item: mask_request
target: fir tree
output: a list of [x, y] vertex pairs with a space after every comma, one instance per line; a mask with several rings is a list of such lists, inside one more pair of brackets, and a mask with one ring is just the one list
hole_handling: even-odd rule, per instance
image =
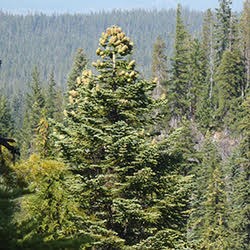
[[11, 136], [13, 132], [14, 127], [14, 123], [12, 117], [11, 111], [10, 109], [10, 105], [6, 97], [2, 95], [0, 95], [0, 136], [5, 137]]
[[230, 212], [228, 220], [229, 228], [230, 232], [230, 236], [228, 240], [230, 243], [230, 248], [238, 250], [239, 249], [248, 249], [250, 241], [249, 228], [250, 228], [249, 221], [250, 217], [249, 202], [249, 187], [250, 189], [249, 180], [250, 166], [249, 162], [250, 152], [250, 128], [249, 124], [250, 114], [250, 100], [249, 95], [242, 105], [242, 112], [240, 116], [239, 127], [242, 135], [242, 139], [240, 144], [232, 155], [229, 160], [229, 183], [230, 189], [229, 196]]
[[0, 94], [0, 244], [0, 248], [8, 250], [15, 249], [16, 241], [16, 236], [17, 232], [15, 223], [13, 221], [14, 212], [19, 210], [19, 205], [17, 201], [20, 197], [20, 190], [16, 184], [15, 175], [13, 169], [13, 158], [15, 153], [17, 153], [15, 145], [13, 145], [14, 140], [8, 137], [13, 136], [14, 124], [9, 103], [6, 97]]
[[239, 112], [240, 106], [244, 99], [246, 86], [246, 78], [244, 62], [243, 58], [241, 54], [237, 49], [231, 52], [228, 49], [223, 55], [221, 63], [217, 70], [216, 74], [216, 78], [218, 95], [218, 101], [217, 118], [219, 123], [222, 124], [224, 123], [234, 125], [237, 118], [237, 112]]
[[27, 100], [26, 98], [28, 112], [30, 117], [31, 128], [34, 129], [36, 126], [40, 118], [40, 115], [45, 105], [45, 100], [41, 82], [40, 75], [39, 71], [37, 67], [35, 67], [31, 75], [32, 79], [30, 85], [30, 93], [27, 94]]
[[59, 109], [57, 99], [58, 99], [58, 95], [56, 87], [56, 83], [54, 77], [54, 72], [52, 71], [49, 76], [49, 82], [47, 91], [46, 95], [46, 99], [45, 108], [47, 113], [47, 117], [52, 119], [55, 118], [56, 114], [60, 112]]
[[87, 59], [85, 54], [82, 48], [81, 48], [77, 50], [74, 60], [72, 68], [67, 80], [67, 86], [69, 91], [75, 89], [76, 87], [75, 85], [77, 77], [81, 76], [82, 72], [85, 68], [87, 64]]
[[203, 70], [202, 76], [205, 76], [200, 97], [200, 101], [198, 105], [196, 114], [199, 125], [199, 127], [203, 130], [211, 129], [213, 126], [213, 117], [215, 97], [214, 84], [215, 64], [214, 59], [215, 61], [214, 38], [214, 16], [212, 10], [208, 9], [205, 14], [203, 23], [202, 32], [201, 50], [203, 63], [202, 63], [204, 71]]
[[[57, 144], [61, 150], [63, 159], [70, 164], [73, 172], [81, 176], [84, 181], [82, 185], [82, 206], [90, 218], [94, 218], [99, 235], [94, 245], [99, 249], [121, 249], [123, 244], [136, 249], [145, 249], [151, 244], [162, 249], [169, 247], [176, 248], [185, 244], [185, 227], [186, 217], [185, 212], [188, 206], [186, 184], [188, 180], [180, 174], [181, 171], [172, 166], [168, 166], [169, 151], [164, 150], [166, 143], [159, 144], [156, 139], [150, 136], [149, 131], [157, 117], [152, 118], [155, 102], [150, 96], [155, 84], [141, 79], [135, 68], [135, 61], [130, 59], [133, 47], [133, 43], [118, 26], [113, 26], [104, 32], [99, 41], [99, 48], [95, 51], [100, 58], [93, 64], [98, 74], [94, 74], [89, 70], [85, 70], [77, 80], [77, 89], [69, 91], [69, 105], [65, 111], [65, 122], [57, 127]], [[171, 153], [177, 157], [177, 153]]]
[[[36, 155], [32, 155], [29, 159], [16, 165], [14, 169], [19, 182], [26, 190], [26, 194], [19, 200], [20, 210], [15, 213], [14, 220], [15, 224], [19, 231], [17, 235], [18, 240], [17, 245], [17, 249], [28, 249], [32, 248], [41, 249], [79, 249], [81, 245], [86, 245], [92, 241], [91, 237], [88, 232], [88, 227], [91, 225], [85, 220], [80, 219], [85, 218], [83, 213], [80, 213], [79, 204], [74, 197], [74, 193], [78, 192], [75, 186], [75, 181], [67, 170], [66, 166], [62, 163], [54, 160], [45, 160]], [[80, 226], [82, 230], [79, 230]]]
[[19, 200], [21, 196], [22, 191], [17, 185], [14, 172], [12, 168], [13, 166], [12, 157], [8, 150], [1, 146], [0, 147], [0, 241], [1, 249], [11, 250], [16, 249], [17, 239], [17, 228], [13, 218], [15, 214], [19, 209]]
[[154, 95], [159, 97], [161, 94], [165, 92], [164, 88], [166, 87], [166, 82], [168, 79], [167, 60], [166, 49], [166, 45], [163, 39], [159, 36], [158, 36], [155, 43], [153, 48], [152, 63], [152, 74], [153, 78], [157, 78], [158, 82], [158, 83], [154, 92]]
[[54, 78], [54, 74], [55, 73], [51, 72], [49, 77], [49, 81], [48, 86], [46, 90], [45, 100], [45, 104], [40, 114], [40, 118], [37, 125], [35, 129], [34, 141], [35, 149], [36, 147], [36, 152], [40, 154], [40, 156], [45, 157], [51, 156], [53, 149], [53, 142], [50, 136], [52, 132], [53, 126], [56, 122], [62, 121], [63, 103], [63, 99], [62, 95], [58, 89], [57, 90], [56, 83]]
[[225, 187], [222, 172], [221, 160], [216, 147], [212, 141], [208, 138], [204, 143], [201, 156], [201, 164], [193, 169], [195, 177], [194, 187], [192, 201], [192, 212], [189, 221], [189, 227], [188, 240], [191, 248], [196, 249], [228, 249], [227, 211], [227, 205]]
[[39, 72], [37, 67], [35, 67], [32, 73], [32, 80], [30, 84], [30, 91], [27, 95], [26, 102], [26, 106], [23, 123], [22, 128], [22, 138], [20, 138], [22, 142], [21, 150], [21, 154], [23, 157], [27, 157], [35, 151], [35, 146], [34, 142], [35, 142], [34, 138], [36, 133], [36, 130], [42, 115], [42, 113], [45, 107], [45, 99], [41, 83]]
[[230, 0], [219, 0], [219, 8], [216, 9], [216, 21], [215, 28], [216, 32], [215, 39], [216, 62], [217, 67], [219, 65], [222, 58], [223, 52], [230, 47], [230, 43], [231, 23], [231, 18], [232, 14], [231, 11], [231, 7], [232, 1]]
[[14, 134], [19, 138], [22, 136], [20, 135], [23, 121], [24, 117], [24, 106], [25, 106], [23, 101], [24, 99], [24, 95], [22, 91], [19, 91], [17, 94], [16, 93], [12, 99], [11, 107], [12, 111], [12, 115], [14, 124]]
[[[189, 105], [189, 113], [191, 118], [194, 120], [197, 112], [197, 110], [202, 104], [202, 98], [204, 95], [204, 91], [206, 94], [206, 76], [207, 72], [206, 71], [207, 62], [205, 56], [204, 50], [203, 50], [199, 41], [198, 40], [194, 40], [191, 47], [190, 58], [190, 73], [191, 71], [189, 89], [188, 93]], [[201, 118], [199, 119], [203, 119], [203, 117]]]
[[34, 139], [33, 137], [35, 151], [42, 157], [44, 158], [49, 156], [52, 150], [50, 145], [51, 143], [49, 139], [49, 134], [51, 133], [50, 128], [50, 124], [47, 117], [47, 113], [44, 108], [39, 121], [35, 130]]
[[202, 47], [204, 51], [205, 55], [209, 65], [208, 72], [211, 72], [210, 76], [210, 78], [213, 73], [213, 68], [214, 68], [213, 64], [214, 56], [214, 30], [215, 20], [214, 15], [211, 9], [208, 9], [205, 13], [202, 28]]
[[232, 14], [230, 28], [229, 45], [229, 49], [230, 51], [235, 50], [239, 50], [240, 48], [240, 26], [239, 28], [240, 24], [239, 19], [236, 14]]
[[244, 3], [242, 16], [240, 24], [241, 37], [242, 45], [242, 49], [246, 62], [247, 80], [247, 88], [249, 88], [250, 82], [250, 29], [249, 25], [250, 21], [250, 2], [249, 0], [245, 0]]
[[169, 96], [168, 96], [170, 104], [170, 110], [175, 119], [180, 120], [181, 117], [189, 114], [189, 102], [188, 98], [189, 84], [190, 83], [189, 76], [189, 50], [188, 46], [189, 42], [189, 36], [186, 30], [181, 17], [181, 7], [182, 6], [178, 5], [176, 17], [176, 29], [174, 51], [174, 55], [172, 59], [172, 67], [170, 81], [168, 90]]

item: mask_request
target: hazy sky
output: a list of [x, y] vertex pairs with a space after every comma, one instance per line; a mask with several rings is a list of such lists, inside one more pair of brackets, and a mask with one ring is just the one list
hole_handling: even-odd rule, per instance
[[[209, 8], [213, 9], [218, 7], [218, 0], [0, 0], [0, 10], [11, 12], [20, 13], [36, 12], [55, 13], [69, 12], [70, 13], [85, 13], [93, 11], [93, 12], [102, 10], [123, 9], [145, 8], [148, 9], [155, 8], [159, 9], [164, 8], [176, 8], [177, 3], [181, 3], [182, 5], [196, 10], [205, 10]], [[243, 0], [233, 0], [233, 10], [237, 11], [241, 11], [243, 4]]]

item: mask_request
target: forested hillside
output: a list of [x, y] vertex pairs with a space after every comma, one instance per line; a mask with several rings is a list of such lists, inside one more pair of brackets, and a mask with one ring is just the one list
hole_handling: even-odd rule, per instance
[[[219, 9], [207, 10], [203, 15], [185, 10], [179, 5], [173, 10], [158, 12], [139, 11], [102, 13], [86, 15], [75, 15], [49, 16], [39, 15], [17, 16], [1, 13], [2, 25], [10, 37], [1, 38], [1, 45], [9, 42], [8, 50], [1, 49], [2, 56], [0, 104], [0, 249], [9, 250], [51, 249], [68, 250], [248, 250], [250, 246], [250, 211], [249, 207], [250, 145], [250, 0], [245, 0], [243, 11], [236, 15], [231, 11], [231, 0], [219, 0]], [[14, 57], [13, 61], [6, 61], [7, 51]], [[15, 34], [23, 43], [9, 39]], [[25, 74], [18, 70], [22, 62]], [[11, 21], [11, 29], [7, 30], [7, 23]], [[12, 78], [12, 82], [6, 82], [2, 79]], [[14, 56], [20, 50], [21, 58]]]
[[[0, 53], [0, 57], [2, 61], [2, 66], [0, 78], [1, 83], [0, 88], [5, 90], [10, 95], [17, 92], [20, 89], [27, 89], [27, 82], [34, 66], [39, 66], [39, 71], [43, 80], [48, 78], [49, 73], [54, 70], [56, 82], [61, 86], [66, 86], [66, 80], [72, 64], [73, 58], [78, 48], [83, 48], [89, 60], [95, 60], [95, 50], [98, 44], [98, 38], [100, 33], [107, 27], [115, 24], [121, 26], [124, 30], [133, 40], [135, 44], [135, 50], [134, 55], [138, 62], [140, 70], [149, 76], [151, 72], [151, 64], [152, 46], [157, 36], [161, 35], [166, 42], [168, 55], [172, 52], [175, 27], [175, 10], [154, 11], [136, 10], [134, 11], [119, 11], [72, 15], [67, 14], [63, 15], [53, 15], [49, 16], [42, 14], [37, 14], [21, 16], [0, 12]], [[199, 34], [201, 30], [202, 16], [201, 12], [191, 11], [184, 9], [184, 20], [192, 34]]]

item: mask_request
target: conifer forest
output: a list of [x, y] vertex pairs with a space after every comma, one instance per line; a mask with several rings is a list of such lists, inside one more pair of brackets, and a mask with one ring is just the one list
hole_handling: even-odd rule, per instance
[[232, 0], [218, 0], [218, 8], [205, 11], [192, 11], [179, 5], [175, 9], [163, 10], [141, 10], [100, 12], [88, 14], [29, 14], [25, 15], [0, 12], [0, 242], [0, 250], [219, 250], [250, 250], [250, 243], [250, 178], [250, 0], [244, 0], [243, 10], [239, 13], [232, 10]]

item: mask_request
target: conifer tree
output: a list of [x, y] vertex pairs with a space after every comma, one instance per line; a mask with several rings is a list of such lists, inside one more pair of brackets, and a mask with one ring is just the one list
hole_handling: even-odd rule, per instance
[[62, 152], [61, 157], [70, 164], [73, 173], [80, 175], [83, 181], [81, 201], [82, 207], [93, 222], [96, 238], [94, 245], [97, 249], [122, 249], [122, 245], [136, 249], [146, 249], [157, 245], [159, 250], [168, 247], [177, 248], [185, 245], [186, 219], [185, 212], [188, 206], [186, 182], [189, 182], [174, 165], [168, 166], [167, 158], [171, 158], [168, 154], [179, 156], [179, 151], [165, 151], [166, 143], [161, 145], [155, 139], [150, 136], [149, 129], [157, 118], [153, 112], [156, 101], [149, 96], [156, 84], [142, 79], [135, 68], [135, 61], [130, 59], [133, 47], [132, 42], [119, 27], [114, 26], [107, 29], [102, 35], [99, 41], [99, 47], [96, 52], [100, 59], [93, 63], [97, 74], [93, 74], [91, 70], [84, 70], [81, 76], [77, 78], [76, 84], [77, 88], [69, 91], [69, 104], [66, 109], [64, 124], [58, 125], [56, 134], [58, 147]]
[[[190, 54], [190, 79], [188, 95], [190, 105], [189, 108], [189, 113], [191, 118], [193, 119], [197, 116], [197, 112], [200, 107], [201, 110], [202, 102], [202, 98], [204, 94], [204, 89], [206, 92], [206, 81], [207, 75], [206, 77], [207, 72], [206, 68], [207, 64], [204, 51], [201, 46], [200, 42], [196, 39], [192, 42]], [[200, 120], [204, 118], [200, 117]]]
[[213, 172], [207, 188], [206, 200], [204, 201], [204, 205], [205, 213], [203, 219], [204, 226], [201, 230], [202, 232], [201, 239], [201, 249], [211, 249], [215, 248], [222, 249], [227, 249], [229, 245], [227, 237], [228, 237], [227, 215], [226, 198], [225, 189], [225, 185], [222, 178], [222, 174], [221, 170], [218, 165]]
[[229, 160], [229, 170], [230, 168], [229, 177], [230, 177], [229, 182], [230, 189], [229, 196], [230, 212], [228, 222], [230, 232], [230, 236], [228, 239], [231, 249], [248, 249], [250, 243], [249, 226], [250, 215], [249, 202], [250, 204], [249, 195], [249, 187], [250, 189], [249, 180], [250, 166], [249, 162], [250, 154], [250, 128], [249, 124], [250, 114], [250, 100], [249, 95], [242, 105], [242, 113], [239, 119], [239, 126], [242, 137], [241, 143], [232, 155]]
[[208, 72], [211, 72], [210, 76], [210, 78], [213, 73], [213, 68], [214, 68], [213, 64], [214, 58], [214, 30], [215, 20], [214, 15], [211, 9], [209, 9], [205, 12], [202, 28], [202, 47], [204, 51], [205, 55], [209, 65]]
[[231, 7], [232, 1], [230, 0], [219, 0], [219, 8], [216, 9], [216, 17], [215, 32], [216, 30], [215, 41], [216, 61], [216, 65], [217, 67], [220, 63], [224, 51], [229, 48], [230, 44], [231, 23], [231, 16], [232, 18]]
[[221, 166], [221, 160], [216, 147], [208, 137], [203, 145], [201, 157], [201, 164], [193, 169], [195, 177], [194, 187], [192, 201], [192, 212], [189, 221], [189, 228], [188, 239], [191, 249], [228, 249], [227, 212], [227, 205], [225, 188], [225, 184], [223, 178]]
[[49, 80], [48, 87], [46, 95], [46, 99], [45, 108], [47, 113], [47, 117], [52, 119], [55, 118], [56, 114], [60, 112], [59, 109], [57, 99], [58, 99], [58, 95], [56, 87], [56, 83], [54, 77], [54, 72], [52, 71], [49, 76]]
[[176, 21], [176, 29], [174, 49], [174, 55], [172, 59], [172, 67], [170, 81], [168, 90], [169, 94], [168, 98], [169, 98], [171, 112], [175, 119], [180, 120], [181, 117], [189, 114], [189, 102], [188, 98], [189, 84], [190, 83], [189, 76], [190, 71], [189, 70], [189, 63], [190, 65], [189, 56], [189, 50], [188, 46], [189, 42], [189, 36], [183, 23], [181, 15], [181, 7], [179, 4], [177, 8]]
[[249, 88], [250, 84], [250, 29], [249, 25], [250, 21], [250, 2], [249, 0], [245, 0], [244, 3], [242, 16], [240, 24], [241, 36], [241, 40], [243, 44], [242, 49], [246, 62], [245, 61], [246, 66], [247, 78], [247, 88]]
[[84, 70], [87, 64], [87, 59], [85, 54], [82, 48], [81, 48], [77, 50], [74, 60], [72, 68], [67, 80], [67, 84], [68, 90], [71, 90], [75, 89], [76, 86], [75, 85], [77, 77], [81, 76], [82, 71]]
[[155, 43], [153, 48], [152, 63], [152, 74], [153, 78], [157, 78], [158, 82], [158, 83], [154, 92], [155, 96], [159, 96], [158, 97], [163, 93], [165, 92], [166, 82], [168, 79], [167, 60], [166, 49], [166, 45], [163, 39], [159, 36], [158, 36]]
[[241, 26], [238, 16], [236, 14], [232, 14], [230, 26], [229, 46], [229, 50], [231, 51], [234, 50], [239, 50], [240, 48], [240, 24]]
[[10, 136], [13, 132], [14, 126], [11, 112], [10, 108], [10, 104], [9, 104], [7, 99], [5, 96], [1, 95], [0, 96], [0, 136], [5, 137], [6, 137]]
[[202, 38], [201, 45], [202, 53], [204, 57], [203, 66], [205, 69], [204, 75], [206, 76], [202, 90], [200, 98], [200, 102], [197, 108], [197, 116], [200, 128], [207, 130], [212, 127], [213, 119], [212, 120], [214, 109], [213, 105], [215, 101], [214, 84], [215, 64], [214, 59], [215, 61], [214, 38], [214, 15], [210, 8], [205, 13], [202, 30]]
[[15, 150], [15, 146], [12, 139], [6, 139], [13, 136], [14, 128], [14, 123], [12, 117], [10, 105], [8, 99], [4, 95], [0, 94], [0, 141], [1, 139], [0, 148], [0, 245], [2, 249], [15, 249], [16, 241], [16, 235], [17, 231], [16, 226], [12, 219], [13, 219], [15, 211], [18, 211], [19, 205], [17, 201], [20, 197], [20, 191], [16, 184], [15, 177], [12, 169], [13, 163], [13, 155], [16, 151]]
[[32, 79], [30, 85], [30, 91], [27, 95], [26, 102], [26, 106], [24, 118], [22, 128], [22, 138], [20, 138], [22, 144], [21, 149], [21, 155], [24, 157], [28, 157], [31, 153], [35, 151], [34, 138], [36, 131], [38, 125], [43, 111], [45, 107], [45, 99], [41, 83], [39, 72], [37, 67], [35, 67], [32, 73]]
[[27, 107], [30, 119], [31, 127], [33, 129], [35, 128], [40, 118], [40, 115], [45, 105], [45, 100], [41, 82], [40, 75], [39, 71], [37, 67], [35, 67], [31, 74], [32, 78], [32, 80], [30, 84], [30, 89], [31, 89], [30, 93], [27, 94], [27, 100], [26, 98], [27, 103]]
[[48, 115], [46, 110], [44, 109], [43, 108], [40, 119], [35, 130], [34, 137], [33, 135], [34, 147], [35, 151], [43, 158], [48, 157], [52, 150], [51, 147], [51, 143], [49, 139], [49, 134], [51, 133], [50, 128], [51, 125], [50, 124], [48, 120]]
[[[213, 72], [217, 72], [221, 62], [224, 52], [228, 50], [232, 50], [231, 44], [232, 28], [232, 14], [231, 7], [232, 1], [230, 0], [219, 0], [219, 8], [216, 9], [216, 18], [214, 30], [215, 30], [214, 40], [215, 40], [214, 44], [215, 56], [215, 71]], [[213, 115], [214, 125], [216, 128], [218, 125], [218, 119], [216, 115], [216, 110], [218, 109], [220, 99], [219, 92], [219, 87], [216, 79], [214, 79], [214, 84], [213, 93], [212, 104], [213, 112], [215, 115]]]
[[62, 120], [63, 104], [63, 98], [61, 92], [57, 88], [55, 80], [53, 70], [49, 77], [49, 81], [45, 96], [45, 103], [44, 107], [41, 112], [39, 120], [35, 130], [34, 143], [36, 150], [42, 157], [47, 157], [52, 155], [53, 142], [50, 137], [53, 127], [54, 123], [58, 122]]
[[15, 174], [13, 173], [12, 166], [13, 166], [12, 157], [8, 150], [1, 146], [0, 147], [0, 205], [0, 242], [1, 248], [9, 250], [16, 249], [17, 237], [17, 229], [16, 225], [13, 220], [14, 215], [15, 217], [15, 212], [19, 210], [19, 204], [18, 200], [20, 199], [21, 193], [20, 188], [16, 185]]
[[224, 124], [229, 124], [233, 125], [237, 119], [237, 114], [244, 99], [246, 88], [246, 76], [245, 69], [244, 60], [239, 50], [235, 50], [231, 51], [228, 50], [224, 52], [221, 63], [217, 70], [215, 78], [217, 83], [218, 98], [217, 121], [221, 124], [226, 123]]
[[19, 230], [17, 237], [16, 249], [68, 249], [80, 249], [81, 244], [86, 246], [92, 240], [88, 233], [88, 229], [89, 225], [87, 220], [83, 220], [84, 214], [79, 212], [79, 204], [74, 197], [74, 193], [78, 192], [72, 177], [63, 163], [53, 160], [43, 159], [36, 155], [32, 155], [28, 160], [23, 161], [16, 165], [14, 169], [20, 184], [29, 193], [19, 199], [20, 210], [15, 212], [14, 221], [16, 226]]
[[24, 94], [22, 91], [18, 91], [14, 96], [12, 99], [11, 107], [13, 120], [14, 124], [14, 133], [18, 138], [21, 137], [20, 135], [23, 121], [24, 117], [24, 107], [25, 105], [23, 99], [24, 101]]

